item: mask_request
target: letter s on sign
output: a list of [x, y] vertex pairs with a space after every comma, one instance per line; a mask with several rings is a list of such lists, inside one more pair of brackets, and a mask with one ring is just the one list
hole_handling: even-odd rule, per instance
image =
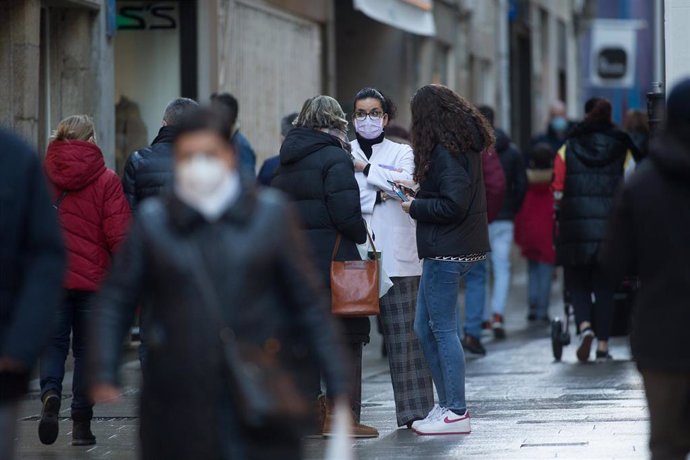
[[175, 8], [172, 6], [153, 6], [151, 9], [151, 13], [152, 17], [159, 19], [150, 25], [149, 29], [175, 29], [177, 26], [175, 19], [171, 14], [168, 14], [168, 12], [174, 12]]

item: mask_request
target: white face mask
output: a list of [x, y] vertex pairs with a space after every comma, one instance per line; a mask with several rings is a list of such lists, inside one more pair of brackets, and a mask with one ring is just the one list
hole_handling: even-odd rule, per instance
[[355, 128], [358, 134], [364, 138], [369, 140], [374, 139], [380, 136], [383, 132], [383, 118], [373, 118], [368, 116], [363, 120], [361, 121], [357, 119], [354, 120]]
[[217, 220], [233, 201], [239, 193], [240, 185], [239, 175], [236, 170], [231, 171], [222, 160], [202, 154], [195, 154], [191, 160], [178, 164], [175, 171], [175, 192], [181, 200], [199, 212], [211, 222]]

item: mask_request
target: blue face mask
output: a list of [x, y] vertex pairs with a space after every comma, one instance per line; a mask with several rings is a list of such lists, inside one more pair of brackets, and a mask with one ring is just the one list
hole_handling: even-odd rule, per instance
[[556, 116], [558, 117], [555, 117], [551, 120], [550, 125], [553, 130], [557, 132], [560, 132], [565, 131], [566, 127], [567, 129], [568, 122], [566, 118], [561, 116]]

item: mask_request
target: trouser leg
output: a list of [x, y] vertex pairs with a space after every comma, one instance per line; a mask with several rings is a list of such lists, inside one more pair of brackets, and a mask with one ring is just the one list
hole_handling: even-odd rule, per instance
[[646, 396], [649, 408], [650, 418], [650, 448], [653, 460], [685, 460], [690, 451], [690, 373], [675, 373], [652, 371], [642, 371]]

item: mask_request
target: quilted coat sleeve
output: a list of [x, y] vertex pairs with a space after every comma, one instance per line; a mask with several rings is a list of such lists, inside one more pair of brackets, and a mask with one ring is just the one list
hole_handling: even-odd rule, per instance
[[114, 254], [125, 238], [130, 223], [131, 213], [129, 205], [125, 197], [122, 186], [115, 173], [108, 171], [110, 177], [106, 183], [104, 196], [102, 228], [110, 254]]
[[324, 188], [326, 196], [326, 204], [331, 220], [338, 231], [345, 237], [359, 244], [366, 242], [367, 236], [366, 224], [362, 216], [361, 210], [359, 188], [354, 175], [354, 167], [343, 152], [342, 158], [337, 158], [327, 165], [324, 180]]
[[280, 222], [285, 222], [284, 230], [279, 247], [278, 275], [287, 305], [291, 308], [291, 317], [295, 318], [298, 328], [316, 358], [325, 378], [329, 395], [336, 397], [348, 394], [349, 384], [345, 363], [345, 353], [337, 338], [342, 333], [327, 307], [328, 302], [322, 289], [320, 281], [308, 256], [308, 252], [294, 212], [288, 206], [282, 206]]
[[122, 181], [123, 191], [130, 208], [134, 212], [136, 209], [136, 174], [137, 166], [140, 156], [138, 152], [134, 152], [127, 160]]

